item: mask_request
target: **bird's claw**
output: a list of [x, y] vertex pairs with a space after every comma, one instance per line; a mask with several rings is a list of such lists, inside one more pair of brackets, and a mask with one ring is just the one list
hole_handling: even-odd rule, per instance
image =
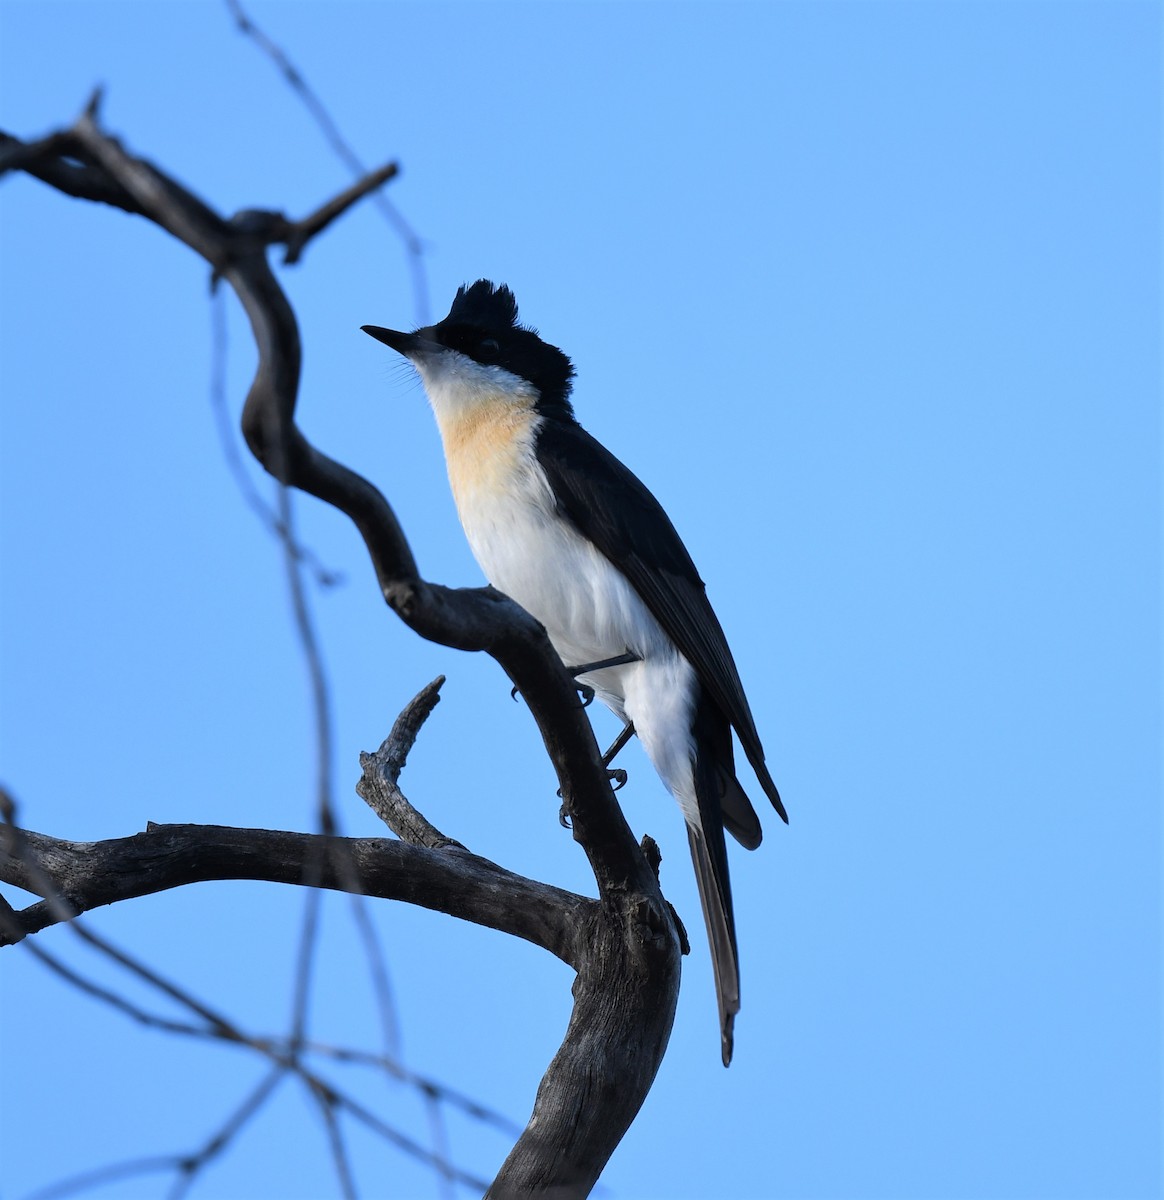
[[589, 707], [595, 697], [595, 692], [593, 688], [585, 684], [577, 683], [575, 685], [581, 697], [583, 708]]
[[517, 685], [514, 685], [511, 689], [511, 699], [516, 703], [518, 699], [519, 689]]
[[561, 804], [559, 811], [559, 821], [561, 826], [566, 829], [572, 829], [570, 818], [565, 804]]
[[[626, 785], [628, 778], [627, 770], [620, 768], [606, 769], [606, 776], [612, 787], [612, 791], [616, 792]], [[569, 827], [566, 818], [566, 809], [564, 803], [560, 810], [560, 819], [564, 827]], [[556, 795], [561, 798], [562, 790], [557, 788]]]

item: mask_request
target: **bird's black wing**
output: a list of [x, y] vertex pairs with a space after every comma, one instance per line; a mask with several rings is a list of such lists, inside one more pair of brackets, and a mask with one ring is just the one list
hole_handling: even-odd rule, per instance
[[777, 790], [765, 765], [763, 749], [731, 652], [693, 561], [661, 505], [639, 479], [578, 424], [546, 418], [536, 440], [538, 462], [546, 474], [562, 514], [626, 576], [663, 629], [693, 667], [703, 687], [735, 730], [763, 789], [782, 818], [788, 820]]

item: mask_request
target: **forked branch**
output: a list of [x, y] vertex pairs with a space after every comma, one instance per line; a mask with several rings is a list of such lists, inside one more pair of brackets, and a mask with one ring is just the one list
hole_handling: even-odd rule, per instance
[[392, 508], [374, 485], [312, 446], [295, 422], [302, 345], [295, 315], [268, 262], [267, 249], [282, 244], [288, 262], [297, 261], [312, 238], [351, 205], [392, 178], [395, 165], [384, 166], [299, 222], [267, 210], [247, 210], [226, 218], [156, 166], [133, 155], [99, 127], [97, 96], [72, 126], [31, 143], [0, 133], [0, 173], [19, 169], [74, 197], [109, 204], [144, 217], [191, 247], [236, 292], [250, 320], [260, 360], [242, 414], [243, 435], [256, 458], [275, 479], [325, 500], [348, 516], [362, 534], [386, 603], [415, 633], [446, 646], [489, 652], [521, 691], [540, 729], [574, 833], [594, 871], [600, 899], [592, 901], [513, 874], [470, 853], [432, 827], [401, 796], [395, 782], [404, 758], [390, 738], [378, 755], [364, 756], [360, 790], [402, 840], [350, 839], [195, 825], [150, 826], [143, 834], [96, 843], [75, 843], [39, 834], [10, 832], [0, 855], [0, 878], [44, 897], [19, 913], [2, 913], [10, 942], [97, 906], [207, 879], [245, 878], [299, 884], [309, 863], [322, 886], [416, 903], [528, 939], [568, 962], [578, 971], [574, 1009], [564, 1042], [541, 1082], [532, 1118], [490, 1190], [493, 1196], [585, 1196], [647, 1095], [667, 1043], [678, 993], [680, 945], [676, 924], [652, 870], [615, 803], [590, 726], [571, 680], [538, 622], [493, 588], [453, 589], [423, 580]]

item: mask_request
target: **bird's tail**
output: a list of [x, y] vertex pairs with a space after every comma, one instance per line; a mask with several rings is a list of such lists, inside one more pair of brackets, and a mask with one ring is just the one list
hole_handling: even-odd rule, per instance
[[720, 769], [709, 747], [697, 741], [694, 768], [694, 778], [699, 820], [698, 825], [690, 821], [686, 827], [710, 946], [721, 1025], [721, 1047], [724, 1066], [729, 1066], [732, 1057], [734, 1018], [740, 1007], [738, 956], [721, 803]]

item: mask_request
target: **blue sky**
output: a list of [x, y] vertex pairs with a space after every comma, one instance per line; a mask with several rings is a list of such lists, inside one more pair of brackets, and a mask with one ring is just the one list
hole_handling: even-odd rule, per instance
[[[951, 1200], [1150, 1198], [1160, 1191], [1160, 7], [1149, 3], [494, 4], [254, 3], [247, 9], [296, 61], [366, 162], [401, 161], [390, 197], [424, 239], [433, 318], [463, 281], [488, 276], [513, 286], [525, 317], [575, 359], [578, 416], [656, 491], [690, 546], [731, 640], [792, 824], [769, 820], [761, 850], [731, 856], [744, 981], [733, 1068], [721, 1068], [710, 970], [679, 815], [636, 746], [626, 752], [628, 818], [663, 846], [663, 886], [694, 932], [672, 1044], [651, 1096], [603, 1178], [611, 1197]], [[314, 756], [307, 684], [276, 546], [239, 497], [215, 432], [208, 371], [212, 316], [202, 263], [142, 220], [71, 201], [21, 177], [0, 185], [0, 769], [27, 826], [78, 840], [129, 835], [150, 819], [310, 829]], [[71, 121], [100, 81], [107, 126], [225, 212], [263, 205], [302, 215], [349, 182], [303, 107], [217, 3], [0, 3], [0, 128], [31, 137]], [[529, 719], [493, 662], [420, 643], [383, 608], [355, 532], [336, 512], [299, 497], [301, 535], [346, 582], [312, 595], [336, 710], [335, 789], [347, 832], [379, 832], [353, 791], [359, 751], [377, 746], [403, 703], [438, 672], [450, 678], [405, 773], [405, 789], [434, 822], [481, 854], [558, 885], [589, 891], [584, 858], [558, 824], [554, 782]], [[263, 1072], [245, 1053], [163, 1037], [77, 995], [18, 948], [0, 955], [0, 1195], [10, 1200], [80, 1169], [199, 1146]], [[416, 321], [405, 253], [370, 204], [347, 216], [282, 275], [305, 337], [301, 424], [318, 446], [375, 480], [396, 506], [426, 577], [450, 584], [480, 583], [449, 498], [436, 432], [419, 385], [358, 327]], [[523, 1122], [569, 1014], [569, 971], [529, 946], [400, 905], [373, 909], [390, 967], [405, 1062]], [[274, 886], [221, 883], [98, 912], [93, 926], [258, 1031], [285, 1026], [302, 897]], [[337, 1195], [323, 1135], [290, 1087], [196, 1187], [205, 1198]], [[379, 1048], [377, 1013], [345, 900], [329, 899], [312, 1025], [321, 1039]], [[358, 1132], [353, 1149], [362, 1196], [441, 1196], [431, 1174]], [[507, 1151], [506, 1137], [453, 1114], [447, 1132], [458, 1165], [488, 1177]], [[425, 1110], [410, 1092], [370, 1077], [351, 1085], [400, 1129], [431, 1145]], [[244, 321], [229, 301], [228, 404], [237, 413], [253, 361]], [[39, 941], [101, 979], [116, 978], [58, 929]], [[146, 1176], [98, 1194], [164, 1196], [166, 1181]]]

